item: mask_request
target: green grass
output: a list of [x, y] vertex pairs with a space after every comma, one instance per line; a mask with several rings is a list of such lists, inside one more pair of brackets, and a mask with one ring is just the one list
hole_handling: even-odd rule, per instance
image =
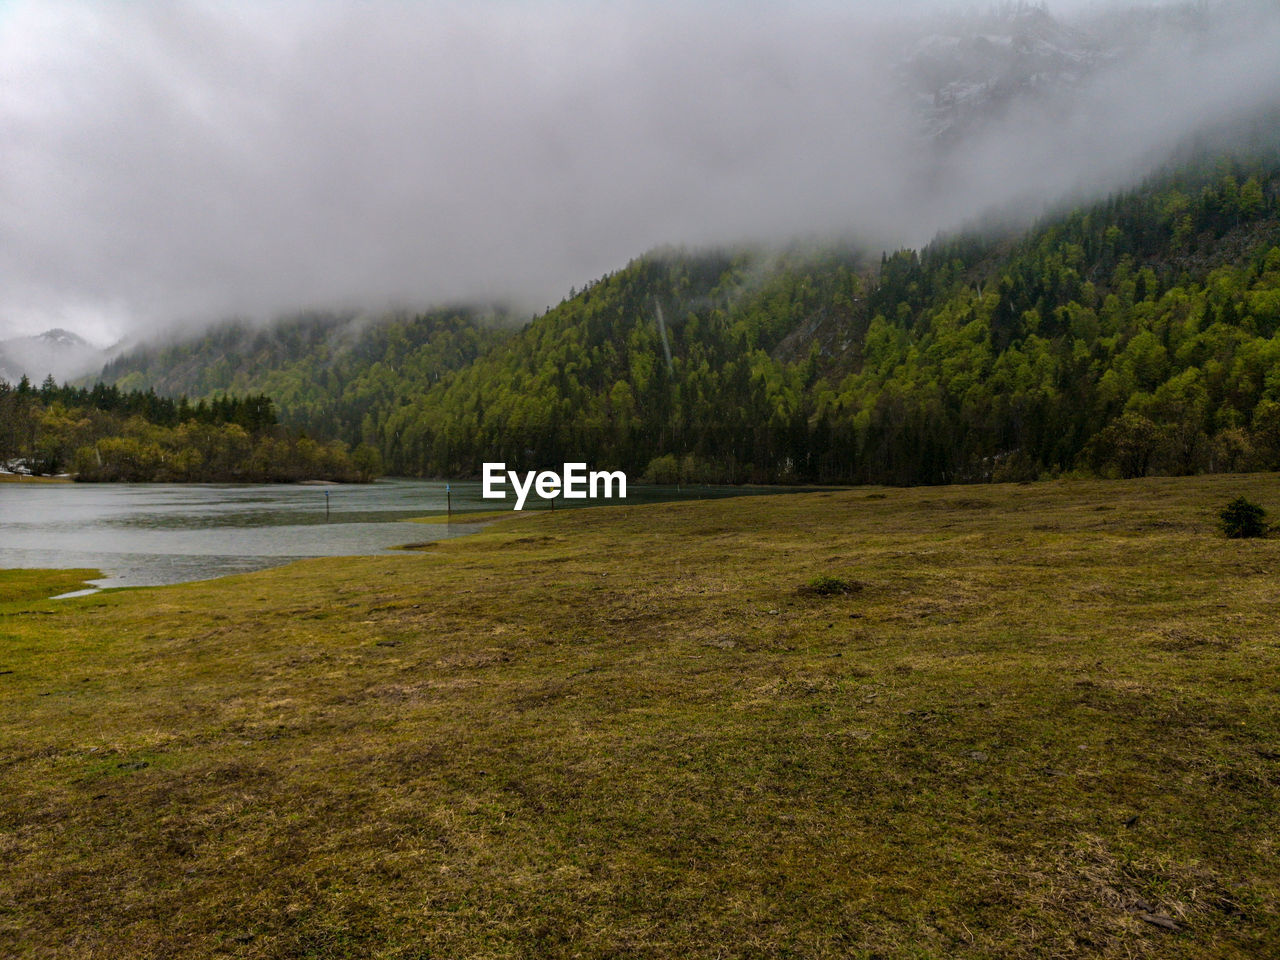
[[[88, 588], [88, 581], [102, 577], [101, 571], [90, 569], [68, 569], [64, 570], [0, 570], [0, 615], [4, 614], [7, 605], [23, 601], [39, 600], [60, 594]], [[0, 645], [0, 656], [4, 656], [4, 647]]]
[[[0, 816], [0, 955], [26, 957], [500, 958], [637, 957], [1268, 957], [1280, 941], [1280, 539], [1229, 541], [1216, 530], [1217, 511], [1236, 494], [1280, 508], [1275, 475], [841, 492], [521, 514], [423, 553], [313, 561], [217, 581], [56, 601], [16, 600], [0, 611]], [[801, 589], [825, 576], [860, 585], [853, 593], [812, 594]]]

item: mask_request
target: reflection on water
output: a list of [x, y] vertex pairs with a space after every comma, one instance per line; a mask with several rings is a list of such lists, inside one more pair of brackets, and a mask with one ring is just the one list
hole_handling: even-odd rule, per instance
[[[307, 557], [378, 554], [402, 543], [438, 540], [474, 532], [477, 524], [460, 522], [466, 511], [491, 510], [512, 504], [480, 499], [480, 483], [406, 480], [386, 480], [368, 485], [331, 486], [285, 485], [56, 484], [0, 483], [0, 568], [96, 568], [104, 573], [100, 586], [137, 586], [176, 583], [256, 570]], [[740, 494], [745, 491], [726, 488], [631, 487], [627, 503]], [[460, 520], [450, 524], [409, 524], [407, 519], [445, 511], [449, 497]], [[533, 499], [526, 509], [546, 509], [548, 504]]]

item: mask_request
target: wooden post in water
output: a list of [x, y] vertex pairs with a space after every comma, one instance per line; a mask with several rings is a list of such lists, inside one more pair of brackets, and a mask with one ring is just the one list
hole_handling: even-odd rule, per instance
[[327, 489], [325, 492], [326, 512], [326, 521], [328, 522], [330, 518], [330, 493]]
[[451, 523], [451, 484], [447, 483], [446, 485], [447, 505], [447, 522]]

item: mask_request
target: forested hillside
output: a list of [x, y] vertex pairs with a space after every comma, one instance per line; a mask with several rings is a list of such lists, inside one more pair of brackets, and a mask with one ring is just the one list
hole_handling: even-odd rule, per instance
[[515, 321], [499, 311], [455, 308], [414, 315], [392, 314], [372, 319], [350, 314], [300, 314], [267, 326], [238, 322], [225, 323], [194, 339], [144, 347], [118, 358], [106, 367], [101, 378], [124, 389], [153, 389], [167, 396], [211, 397], [217, 394], [265, 393], [271, 397], [286, 424], [323, 437], [338, 437], [357, 443], [407, 397], [427, 391], [449, 372], [467, 365], [511, 333]]
[[472, 475], [486, 459], [530, 468], [573, 458], [666, 480], [926, 483], [1025, 478], [1075, 469], [1122, 475], [1280, 468], [1280, 164], [1224, 161], [1170, 175], [1094, 206], [1051, 217], [1020, 237], [988, 233], [940, 239], [926, 248], [870, 259], [850, 251], [653, 253], [576, 293], [516, 333], [503, 335], [460, 313], [370, 328], [339, 350], [302, 322], [258, 335], [263, 346], [251, 355], [216, 338], [120, 361], [108, 370], [127, 385], [193, 392], [231, 388], [270, 392], [287, 422], [374, 445], [392, 474]]

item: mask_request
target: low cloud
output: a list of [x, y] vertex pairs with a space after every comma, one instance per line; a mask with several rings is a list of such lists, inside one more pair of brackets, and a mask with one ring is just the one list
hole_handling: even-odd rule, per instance
[[[1191, 133], [1265, 106], [1280, 91], [1280, 17], [1274, 4], [1247, 2], [1156, 8], [1125, 15], [1114, 5], [1055, 8], [1060, 24], [1031, 29], [1002, 61], [1008, 38], [921, 2], [890, 18], [871, 5], [805, 4], [507, 2], [489, 4], [324, 2], [67, 4], [16, 0], [0, 13], [0, 336], [62, 326], [104, 339], [240, 314], [262, 316], [294, 308], [426, 304], [472, 298], [507, 299], [534, 310], [654, 246], [846, 235], [877, 247], [919, 243], [994, 206], [1111, 189], [1137, 179]], [[973, 74], [942, 89], [928, 67]], [[948, 58], [955, 51], [995, 62], [993, 68]]]

